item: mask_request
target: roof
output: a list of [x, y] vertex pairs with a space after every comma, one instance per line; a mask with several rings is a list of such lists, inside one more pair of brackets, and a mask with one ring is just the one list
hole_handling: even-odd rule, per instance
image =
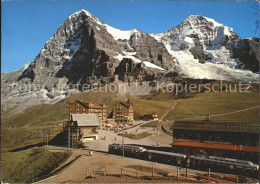
[[258, 134], [260, 129], [260, 125], [259, 122], [251, 122], [233, 121], [217, 121], [195, 120], [197, 121], [191, 120], [183, 120], [181, 121], [176, 121], [172, 124], [172, 128], [173, 130], [177, 129], [184, 130], [192, 130], [211, 131], [230, 132], [241, 132], [252, 133], [256, 133]]
[[106, 104], [104, 103], [100, 103], [92, 101], [87, 101], [79, 100], [75, 100], [77, 101], [69, 102], [71, 104], [78, 102], [82, 105], [88, 108], [99, 108], [97, 109], [105, 108], [102, 106], [106, 106]]
[[146, 150], [146, 152], [152, 153], [159, 154], [167, 156], [170, 156], [181, 157], [185, 158], [187, 156], [185, 154], [177, 153], [168, 152], [155, 150]]
[[72, 121], [77, 121], [77, 126], [98, 126], [100, 125], [97, 114], [92, 114], [92, 113], [90, 114], [72, 114]]
[[183, 141], [185, 142], [176, 142], [171, 144], [171, 145], [176, 146], [196, 147], [201, 148], [216, 149], [227, 150], [236, 151], [253, 152], [259, 152], [260, 147], [245, 146], [239, 145], [239, 146], [227, 144], [213, 144], [197, 142], [187, 141]]
[[130, 107], [132, 104], [128, 102], [120, 102], [120, 105], [122, 105], [128, 108], [130, 108]]

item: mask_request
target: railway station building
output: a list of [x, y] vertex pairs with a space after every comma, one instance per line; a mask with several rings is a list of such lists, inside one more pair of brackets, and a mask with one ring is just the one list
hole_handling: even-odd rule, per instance
[[186, 141], [182, 141], [184, 142], [175, 142], [171, 144], [173, 152], [182, 153], [192, 155], [202, 155], [206, 157], [210, 156], [214, 156], [226, 158], [230, 158], [242, 160], [246, 160], [250, 161], [254, 163], [258, 163], [260, 147], [247, 146], [239, 145], [222, 144], [220, 143], [215, 144], [202, 142]]
[[71, 141], [74, 139], [76, 139], [76, 141], [86, 142], [87, 141], [98, 140], [99, 136], [98, 130], [100, 125], [100, 123], [97, 114], [92, 113], [90, 114], [72, 114], [71, 117], [70, 121], [67, 121], [67, 122], [66, 128], [69, 133]]
[[250, 122], [228, 121], [215, 121], [207, 120], [195, 121], [190, 120], [186, 121], [176, 121], [172, 124], [173, 140], [188, 140], [206, 142], [211, 142], [226, 143], [236, 145], [259, 146], [259, 133], [260, 127], [259, 122]]

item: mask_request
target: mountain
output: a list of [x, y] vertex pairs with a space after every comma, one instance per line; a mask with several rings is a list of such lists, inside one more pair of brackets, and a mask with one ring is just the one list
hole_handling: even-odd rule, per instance
[[202, 78], [224, 80], [234, 81], [257, 82], [260, 76], [252, 72], [259, 72], [259, 38], [243, 39], [238, 36], [231, 28], [219, 23], [212, 19], [203, 16], [195, 15], [191, 15], [179, 25], [163, 33], [151, 34], [157, 41], [164, 43], [169, 53], [172, 55], [179, 73], [191, 78]]
[[255, 38], [247, 39], [240, 38], [231, 28], [218, 23], [212, 19], [201, 16], [191, 15], [179, 25], [163, 33], [155, 34], [148, 34], [137, 29], [125, 31], [114, 28], [104, 23], [94, 16], [85, 10], [80, 10], [67, 18], [57, 31], [46, 43], [34, 60], [28, 63], [23, 67], [16, 71], [2, 74], [1, 89], [2, 111], [9, 109], [25, 109], [29, 106], [41, 103], [54, 103], [76, 92], [78, 90], [71, 90], [71, 85], [80, 84], [79, 90], [84, 90], [84, 83], [89, 88], [99, 83], [103, 85], [114, 81], [117, 75], [119, 80], [123, 82], [144, 81], [174, 81], [178, 78], [211, 79], [250, 82], [258, 82], [259, 78], [258, 74], [254, 73], [259, 71], [259, 39]]

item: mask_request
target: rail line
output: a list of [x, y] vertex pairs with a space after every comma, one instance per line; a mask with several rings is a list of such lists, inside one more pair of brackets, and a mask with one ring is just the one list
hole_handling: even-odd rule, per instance
[[168, 123], [164, 123], [161, 127], [162, 131], [166, 134], [171, 135], [169, 136], [173, 136], [173, 133], [172, 133], [165, 128], [165, 125]]

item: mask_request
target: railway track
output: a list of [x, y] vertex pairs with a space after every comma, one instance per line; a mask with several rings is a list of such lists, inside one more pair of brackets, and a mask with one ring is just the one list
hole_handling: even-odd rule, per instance
[[[161, 118], [162, 122], [165, 116], [166, 117], [170, 111], [175, 109], [175, 107], [177, 104], [177, 102], [175, 102], [172, 106]], [[165, 128], [165, 125], [168, 123], [164, 123], [161, 127], [161, 129], [164, 133], [169, 135], [172, 136], [173, 134]]]
[[173, 136], [172, 132], [168, 131], [165, 127], [167, 123], [164, 123], [161, 127], [162, 131], [166, 134], [171, 135], [169, 136]]

